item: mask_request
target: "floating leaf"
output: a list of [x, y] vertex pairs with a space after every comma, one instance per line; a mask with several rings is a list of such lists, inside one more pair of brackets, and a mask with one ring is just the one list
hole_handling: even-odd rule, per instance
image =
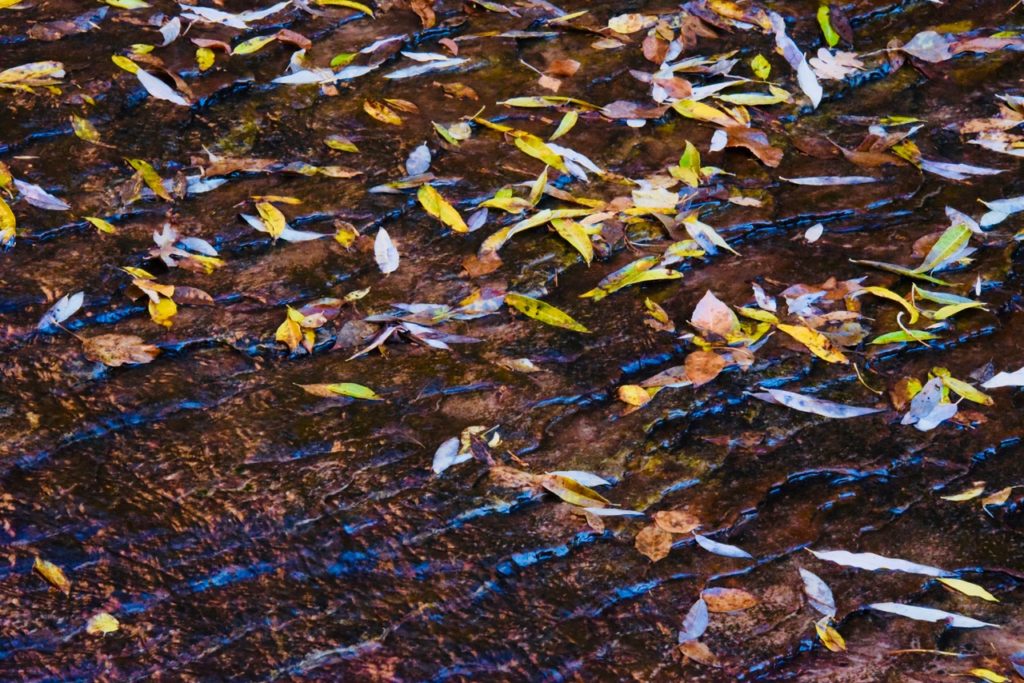
[[84, 292], [78, 292], [73, 294], [67, 294], [56, 302], [42, 317], [37, 325], [37, 330], [47, 330], [53, 326], [58, 325], [76, 313], [82, 307], [84, 300]]
[[868, 607], [875, 610], [902, 616], [916, 620], [930, 622], [943, 622], [949, 626], [960, 628], [998, 627], [997, 625], [981, 621], [961, 615], [937, 609], [896, 603], [887, 602], [870, 604]]
[[71, 584], [63, 571], [60, 567], [53, 563], [36, 556], [32, 569], [36, 572], [53, 587], [58, 589], [66, 595], [70, 595]]
[[774, 389], [767, 389], [765, 393], [752, 394], [757, 398], [782, 405], [803, 412], [811, 413], [830, 418], [843, 419], [857, 417], [882, 412], [882, 409], [845, 405], [792, 392]]
[[845, 566], [872, 571], [887, 570], [936, 577], [949, 576], [950, 572], [941, 569], [896, 558], [885, 557], [874, 553], [853, 553], [845, 550], [825, 551], [818, 551], [807, 549], [817, 558]]
[[107, 612], [102, 612], [95, 615], [89, 619], [86, 625], [86, 633], [90, 635], [102, 635], [118, 631], [120, 627], [120, 622]]
[[654, 514], [653, 517], [655, 524], [662, 529], [671, 533], [679, 533], [684, 534], [689, 533], [700, 526], [700, 522], [697, 517], [684, 511], [676, 510], [669, 511], [661, 511]]
[[127, 162], [138, 172], [149, 189], [156, 195], [166, 201], [173, 201], [173, 198], [164, 186], [163, 180], [153, 166], [147, 161], [140, 159], [127, 159]]
[[961, 502], [971, 500], [981, 495], [985, 489], [984, 483], [975, 486], [960, 493], [948, 496], [940, 497], [944, 500], [955, 502]]
[[845, 641], [841, 635], [835, 628], [831, 626], [829, 617], [826, 616], [815, 623], [816, 632], [823, 645], [832, 652], [841, 652], [846, 650], [846, 646]]
[[707, 605], [708, 611], [717, 613], [740, 611], [748, 609], [758, 604], [758, 598], [747, 591], [740, 589], [721, 587], [706, 588], [701, 593], [701, 598]]
[[417, 197], [421, 205], [428, 214], [440, 220], [456, 232], [468, 232], [469, 228], [456, 209], [446, 200], [429, 184], [424, 184], [418, 190]]
[[635, 539], [635, 548], [653, 562], [657, 562], [670, 554], [672, 546], [672, 534], [656, 525], [652, 524], [643, 528], [637, 535]]
[[977, 597], [990, 602], [999, 602], [999, 600], [985, 589], [978, 585], [961, 579], [941, 577], [937, 580], [944, 585], [964, 594], [973, 597]]
[[325, 397], [341, 396], [363, 400], [374, 401], [380, 401], [385, 400], [370, 388], [360, 384], [345, 382], [340, 383], [314, 384], [306, 384], [298, 385], [305, 391], [316, 396]]
[[691, 607], [688, 611], [678, 637], [678, 642], [681, 643], [698, 640], [705, 632], [709, 623], [709, 612], [707, 604], [702, 599], [698, 599]]
[[505, 303], [529, 317], [549, 325], [583, 333], [589, 333], [590, 331], [567, 314], [555, 307], [542, 301], [517, 293], [509, 293], [504, 296]]
[[89, 216], [85, 216], [84, 219], [91, 224], [98, 230], [103, 233], [110, 234], [114, 234], [117, 232], [115, 227], [109, 222], [101, 218]]
[[728, 557], [737, 558], [754, 559], [750, 554], [738, 547], [718, 542], [699, 534], [693, 533], [696, 543], [709, 552]]
[[403, 125], [403, 119], [392, 109], [385, 104], [374, 100], [365, 100], [363, 104], [363, 110], [373, 118], [385, 124], [399, 126]]
[[1000, 372], [982, 384], [982, 388], [990, 389], [1006, 387], [1017, 387], [1024, 386], [1024, 367], [1012, 372]]
[[798, 341], [805, 346], [816, 356], [830, 363], [837, 363], [848, 364], [849, 362], [845, 355], [834, 347], [827, 337], [815, 330], [803, 325], [797, 326], [785, 324], [780, 324], [776, 327]]
[[834, 617], [836, 613], [836, 608], [834, 598], [831, 590], [827, 584], [819, 577], [815, 574], [800, 567], [799, 572], [804, 584], [804, 591], [808, 598], [811, 605], [818, 611], [828, 618]]
[[604, 507], [610, 502], [595, 491], [571, 478], [556, 474], [546, 474], [539, 478], [540, 485], [567, 503], [580, 507]]
[[382, 273], [387, 274], [396, 271], [399, 265], [400, 256], [398, 251], [385, 228], [381, 227], [376, 236], [374, 246], [375, 259]]
[[146, 364], [155, 359], [160, 353], [160, 348], [146, 343], [138, 336], [111, 333], [82, 339], [84, 353], [91, 360], [100, 362], [111, 367], [117, 367], [128, 364]]

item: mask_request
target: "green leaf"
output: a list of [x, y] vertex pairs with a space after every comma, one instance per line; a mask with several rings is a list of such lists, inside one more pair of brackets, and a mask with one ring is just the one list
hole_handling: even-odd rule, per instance
[[895, 343], [922, 342], [937, 339], [937, 335], [926, 331], [918, 330], [901, 330], [881, 335], [868, 343], [876, 345]]
[[922, 280], [943, 286], [952, 286], [952, 283], [930, 276], [922, 272], [894, 264], [870, 260], [851, 259], [851, 262], [879, 269], [885, 271], [911, 278]]
[[529, 317], [549, 325], [588, 334], [590, 330], [559, 309], [540, 300], [516, 293], [507, 293], [504, 299], [508, 305]]
[[550, 137], [548, 141], [553, 141], [561, 137], [570, 131], [577, 123], [579, 116], [575, 110], [571, 110], [564, 115], [555, 131]]
[[254, 53], [258, 51], [276, 39], [276, 35], [268, 35], [266, 36], [257, 36], [244, 41], [233, 48], [231, 54], [234, 55], [246, 55]]
[[932, 247], [921, 266], [915, 269], [914, 272], [921, 273], [928, 272], [947, 264], [948, 260], [963, 248], [969, 240], [971, 233], [970, 229], [963, 222], [958, 222], [946, 229], [940, 237]]
[[166, 201], [173, 201], [172, 197], [163, 185], [163, 181], [153, 166], [144, 160], [140, 159], [127, 159], [128, 163], [139, 173], [145, 183], [157, 196]]
[[341, 383], [319, 384], [314, 384], [298, 385], [307, 392], [317, 396], [325, 397], [338, 396], [344, 396], [361, 400], [380, 401], [385, 400], [371, 389], [363, 385], [346, 382]]
[[834, 47], [840, 42], [840, 37], [833, 28], [830, 21], [830, 11], [828, 5], [820, 5], [817, 11], [817, 20], [827, 43], [829, 47]]

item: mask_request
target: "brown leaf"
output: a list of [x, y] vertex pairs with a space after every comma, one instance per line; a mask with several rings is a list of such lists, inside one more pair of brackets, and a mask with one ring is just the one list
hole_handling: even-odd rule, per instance
[[600, 110], [602, 115], [612, 119], [654, 119], [659, 118], [668, 110], [669, 106], [650, 106], [624, 100], [617, 100], [607, 105]]
[[692, 86], [689, 81], [680, 77], [661, 78], [655, 77], [652, 82], [661, 87], [667, 92], [669, 96], [675, 99], [688, 99], [692, 94]]
[[728, 136], [727, 147], [741, 147], [747, 149], [766, 165], [773, 168], [779, 165], [783, 156], [783, 150], [771, 145], [767, 136], [764, 132], [757, 129], [740, 126], [731, 126], [726, 129]]
[[142, 338], [132, 335], [111, 333], [89, 338], [81, 338], [85, 356], [91, 360], [100, 362], [111, 367], [117, 367], [127, 364], [144, 364], [152, 361], [159, 355], [160, 350], [157, 346], [146, 344]]
[[715, 352], [700, 350], [687, 355], [684, 364], [687, 376], [695, 386], [700, 386], [714, 379], [727, 366], [724, 358]]
[[213, 297], [208, 293], [203, 290], [194, 287], [186, 286], [175, 286], [172, 298], [177, 303], [187, 305], [215, 305]]
[[462, 264], [469, 277], [477, 277], [491, 273], [498, 269], [502, 264], [501, 259], [495, 253], [489, 252], [481, 256], [473, 255], [469, 255], [464, 258]]
[[669, 42], [660, 38], [656, 34], [652, 34], [645, 37], [642, 43], [642, 51], [645, 58], [654, 63], [660, 65], [664, 60], [668, 50]]
[[700, 597], [707, 603], [709, 612], [728, 612], [746, 610], [758, 604], [758, 600], [753, 594], [741, 589], [714, 587], [703, 590]]
[[433, 7], [433, 0], [410, 0], [410, 6], [420, 19], [424, 29], [432, 28], [436, 23], [436, 16]]
[[434, 85], [440, 87], [443, 91], [446, 97], [462, 99], [479, 100], [479, 96], [474, 89], [461, 83], [445, 83], [433, 82]]
[[542, 87], [553, 92], [558, 92], [562, 83], [559, 79], [546, 75], [542, 75], [538, 80], [538, 84]]
[[854, 41], [854, 35], [852, 27], [848, 18], [841, 8], [835, 4], [829, 4], [829, 22], [834, 30], [843, 40], [852, 45]]
[[457, 43], [453, 40], [449, 38], [441, 38], [438, 42], [447, 49], [448, 49], [453, 56], [457, 56], [459, 52], [459, 47]]
[[308, 49], [312, 48], [312, 41], [300, 33], [287, 29], [280, 29], [275, 35], [276, 39], [281, 42], [293, 45], [301, 49]]
[[641, 530], [636, 537], [635, 542], [635, 546], [637, 550], [647, 557], [653, 562], [657, 562], [667, 556], [671, 550], [672, 544], [672, 535], [668, 532], [656, 525], [652, 524]]
[[683, 643], [678, 646], [679, 651], [687, 658], [704, 665], [714, 667], [720, 667], [720, 663], [718, 657], [702, 642], [695, 640], [690, 640]]
[[572, 77], [577, 72], [581, 65], [578, 61], [571, 59], [556, 59], [549, 63], [544, 72], [550, 76], [567, 78]]
[[659, 511], [653, 515], [654, 521], [657, 526], [663, 530], [672, 533], [687, 534], [700, 526], [700, 522], [698, 518], [690, 513], [678, 510], [672, 510], [670, 511]]

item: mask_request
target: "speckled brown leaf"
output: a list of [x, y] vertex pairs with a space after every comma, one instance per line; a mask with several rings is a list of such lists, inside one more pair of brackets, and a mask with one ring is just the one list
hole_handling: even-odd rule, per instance
[[706, 602], [709, 611], [719, 613], [746, 610], [758, 604], [758, 599], [752, 594], [744, 590], [724, 587], [712, 587], [704, 590], [701, 594], [702, 599]]
[[635, 539], [635, 546], [637, 550], [647, 557], [653, 562], [657, 562], [667, 556], [671, 550], [672, 544], [672, 535], [668, 532], [653, 523], [641, 530]]
[[676, 510], [669, 511], [660, 511], [654, 514], [653, 517], [655, 524], [664, 531], [673, 533], [686, 534], [700, 526], [700, 520], [695, 516], [687, 512]]

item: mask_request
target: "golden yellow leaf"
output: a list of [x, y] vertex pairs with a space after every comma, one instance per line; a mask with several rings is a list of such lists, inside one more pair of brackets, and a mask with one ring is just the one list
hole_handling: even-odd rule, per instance
[[550, 222], [559, 235], [581, 254], [588, 266], [591, 264], [594, 254], [593, 245], [588, 234], [581, 224], [573, 220], [562, 218], [554, 218]]
[[276, 240], [283, 232], [287, 224], [285, 215], [271, 203], [267, 202], [257, 202], [256, 208], [269, 234]]
[[39, 575], [51, 585], [67, 595], [71, 594], [70, 593], [71, 584], [62, 569], [56, 565], [48, 561], [36, 556], [34, 561], [33, 568]]
[[353, 0], [316, 0], [317, 4], [328, 6], [335, 6], [344, 7], [357, 10], [371, 17], [375, 17], [373, 11], [367, 6]]
[[128, 163], [138, 172], [149, 189], [156, 195], [166, 201], [173, 201], [172, 197], [163, 185], [163, 181], [153, 166], [144, 160], [140, 159], [127, 159]]
[[833, 628], [829, 622], [829, 618], [825, 617], [814, 624], [818, 637], [826, 648], [833, 652], [840, 652], [846, 650], [846, 646], [845, 641], [842, 636], [837, 630]]
[[939, 577], [938, 581], [951, 588], [966, 595], [973, 597], [977, 597], [990, 602], [999, 602], [998, 599], [981, 586], [970, 582], [955, 578]]
[[529, 133], [517, 132], [514, 138], [514, 144], [524, 153], [560, 170], [567, 173], [567, 169], [561, 156], [552, 149], [540, 138]]
[[972, 675], [982, 679], [991, 683], [1006, 683], [1012, 679], [986, 668], [973, 668], [968, 672]]
[[555, 474], [546, 474], [539, 478], [540, 484], [547, 490], [553, 493], [567, 503], [581, 507], [604, 507], [609, 504], [609, 501], [596, 492], [568, 477]]
[[418, 201], [427, 213], [436, 218], [456, 232], [464, 233], [470, 230], [457, 210], [432, 187], [428, 183], [420, 186], [417, 195]]
[[813, 354], [828, 362], [845, 364], [849, 363], [848, 359], [839, 351], [835, 349], [827, 337], [817, 331], [805, 326], [797, 326], [785, 324], [778, 324], [778, 329], [784, 332], [807, 347]]
[[385, 124], [399, 126], [403, 125], [403, 119], [393, 110], [384, 103], [373, 100], [365, 100], [363, 104], [363, 110], [373, 118]]
[[212, 49], [205, 47], [201, 47], [196, 50], [195, 59], [198, 67], [200, 71], [205, 71], [212, 67], [215, 62], [215, 54]]
[[172, 320], [177, 312], [177, 306], [173, 299], [167, 298], [160, 298], [158, 302], [150, 300], [148, 306], [149, 313], [153, 321], [158, 324], [168, 328], [172, 327]]
[[549, 325], [582, 333], [590, 333], [589, 329], [579, 323], [570, 316], [557, 308], [537, 299], [516, 293], [507, 293], [504, 298], [505, 303], [529, 317]]
[[623, 385], [618, 388], [617, 393], [619, 399], [628, 404], [634, 406], [642, 406], [649, 402], [652, 397], [646, 388], [636, 385]]
[[90, 618], [86, 626], [86, 632], [90, 635], [101, 635], [115, 632], [119, 630], [120, 624], [118, 620], [107, 612], [101, 612]]
[[967, 501], [976, 498], [984, 492], [985, 488], [984, 482], [980, 482], [979, 484], [958, 494], [947, 496], [942, 496], [941, 498], [948, 501], [957, 502]]
[[83, 218], [99, 230], [101, 233], [112, 234], [116, 233], [116, 228], [109, 222], [101, 218], [89, 216]]
[[276, 35], [270, 35], [266, 36], [258, 36], [248, 39], [237, 45], [232, 49], [231, 55], [245, 55], [255, 53], [276, 39]]

